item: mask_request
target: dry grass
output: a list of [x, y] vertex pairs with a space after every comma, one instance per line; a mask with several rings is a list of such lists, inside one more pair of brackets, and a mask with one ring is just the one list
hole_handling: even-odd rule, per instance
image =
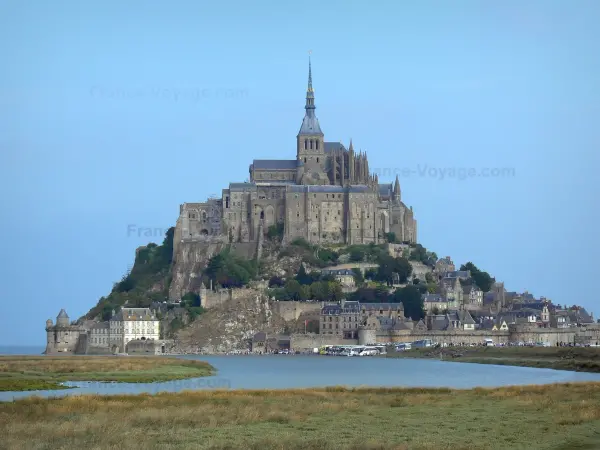
[[30, 398], [0, 405], [0, 430], [4, 449], [76, 448], [81, 449], [133, 449], [184, 448], [286, 450], [303, 449], [491, 449], [508, 448], [547, 449], [600, 448], [600, 382], [556, 385], [464, 390], [438, 389], [348, 389], [340, 388], [282, 391], [202, 391], [132, 396], [74, 396], [58, 399]]
[[59, 382], [66, 381], [105, 381], [128, 382], [147, 382], [177, 380], [211, 375], [214, 371], [209, 364], [201, 361], [161, 357], [68, 356], [0, 356], [0, 391], [17, 390], [47, 389], [60, 387]]

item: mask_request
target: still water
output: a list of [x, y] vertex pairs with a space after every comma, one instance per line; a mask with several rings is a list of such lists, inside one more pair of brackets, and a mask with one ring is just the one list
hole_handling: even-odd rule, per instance
[[33, 395], [45, 397], [84, 394], [129, 394], [171, 392], [194, 389], [281, 389], [338, 386], [357, 387], [361, 386], [378, 387], [444, 387], [455, 388], [494, 387], [510, 385], [541, 384], [584, 381], [600, 381], [600, 374], [507, 366], [485, 365], [414, 359], [391, 359], [371, 357], [345, 357], [290, 355], [265, 355], [261, 356], [181, 356], [187, 359], [200, 359], [208, 362], [218, 370], [217, 376], [159, 383], [130, 383], [76, 382], [66, 383], [77, 388], [57, 391], [0, 392], [0, 401], [8, 401]]

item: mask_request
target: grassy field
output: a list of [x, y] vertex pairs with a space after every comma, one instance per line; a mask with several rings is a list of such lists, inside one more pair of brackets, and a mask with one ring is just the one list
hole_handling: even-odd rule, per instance
[[600, 348], [586, 347], [516, 347], [450, 347], [435, 349], [428, 348], [399, 352], [389, 352], [386, 357], [418, 358], [432, 358], [458, 362], [521, 366], [600, 373]]
[[7, 449], [171, 449], [180, 448], [282, 450], [307, 449], [454, 449], [600, 449], [600, 382], [468, 390], [432, 389], [364, 389], [348, 390], [340, 388], [281, 391], [202, 391], [132, 396], [73, 396], [57, 399], [30, 398], [0, 405], [0, 423], [1, 447]]
[[160, 357], [70, 356], [0, 356], [0, 391], [17, 391], [65, 388], [59, 383], [65, 381], [109, 381], [134, 383], [179, 380], [210, 375], [214, 373], [212, 366], [202, 361]]

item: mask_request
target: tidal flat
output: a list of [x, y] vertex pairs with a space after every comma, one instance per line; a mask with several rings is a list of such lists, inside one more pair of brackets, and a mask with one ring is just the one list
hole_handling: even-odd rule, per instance
[[491, 449], [505, 448], [550, 449], [600, 448], [600, 383], [564, 384], [464, 390], [444, 389], [361, 388], [353, 389], [338, 388], [246, 391], [242, 390], [190, 391], [152, 395], [120, 396], [76, 396], [46, 399], [35, 397], [0, 404], [0, 428], [3, 449], [75, 448], [80, 449], [177, 449], [181, 448], [281, 450], [384, 449]]
[[33, 390], [66, 389], [61, 383], [68, 381], [96, 381], [138, 383], [143, 383], [179, 380], [213, 375], [215, 371], [213, 367], [203, 361], [164, 357], [142, 356], [24, 356], [0, 356], [0, 391], [26, 391]]
[[442, 359], [446, 361], [484, 364], [505, 365], [583, 372], [600, 373], [600, 347], [530, 347], [520, 346], [498, 347], [469, 347], [455, 346], [453, 347], [423, 348], [397, 352], [389, 352], [385, 357], [396, 358], [411, 358]]

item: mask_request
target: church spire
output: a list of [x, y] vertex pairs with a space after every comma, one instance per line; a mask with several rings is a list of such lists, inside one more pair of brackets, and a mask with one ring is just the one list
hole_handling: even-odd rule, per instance
[[315, 115], [315, 111], [314, 92], [312, 82], [312, 69], [311, 65], [310, 52], [309, 53], [309, 60], [308, 83], [306, 94], [305, 115], [299, 134], [300, 135], [323, 136], [318, 120]]
[[315, 109], [314, 98], [314, 92], [312, 84], [312, 70], [311, 66], [310, 51], [309, 54], [309, 63], [308, 84], [306, 96], [306, 106], [305, 104], [306, 115], [313, 118]]

